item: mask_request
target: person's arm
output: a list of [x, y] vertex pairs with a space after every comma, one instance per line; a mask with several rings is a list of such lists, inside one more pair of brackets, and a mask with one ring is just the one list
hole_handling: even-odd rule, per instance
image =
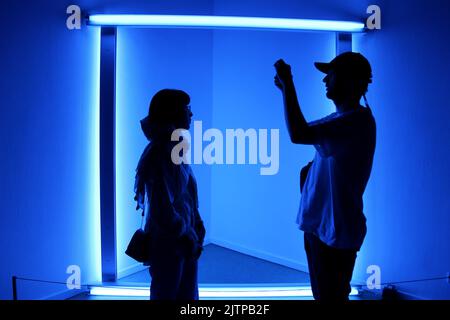
[[322, 119], [319, 121], [308, 123], [304, 117], [299, 104], [291, 72], [290, 66], [280, 59], [274, 64], [277, 72], [275, 79], [275, 85], [282, 91], [284, 104], [285, 118], [289, 134], [292, 142], [298, 144], [307, 144], [314, 145], [321, 155], [326, 156], [332, 155], [340, 144], [336, 143], [338, 141], [344, 141], [354, 134], [354, 121], [358, 122], [363, 119], [355, 119], [356, 113], [347, 115], [333, 119], [327, 120]]
[[187, 227], [185, 219], [178, 213], [173, 204], [174, 190], [171, 190], [167, 175], [166, 177], [161, 171], [151, 179], [147, 185], [147, 191], [150, 217], [160, 229], [161, 233], [174, 238], [178, 239], [185, 235], [189, 231]]
[[194, 221], [194, 231], [197, 237], [197, 241], [200, 247], [204, 244], [203, 243], [205, 237], [206, 231], [204, 225], [204, 223], [200, 215], [199, 211], [198, 194], [198, 190], [196, 180], [192, 172], [191, 171], [190, 175], [188, 187], [190, 191], [192, 199], [193, 199]]
[[280, 59], [275, 64], [275, 66], [277, 73], [275, 77], [275, 85], [282, 91], [283, 97], [285, 118], [289, 134], [292, 142], [298, 144], [314, 144], [312, 133], [307, 122], [304, 117], [299, 104], [296, 91], [291, 72], [290, 66]]
[[184, 252], [191, 256], [199, 257], [203, 241], [204, 233], [202, 234], [197, 231], [198, 223], [203, 224], [200, 217], [196, 207], [194, 208], [196, 217], [200, 218], [197, 222], [195, 226], [188, 225], [187, 221], [183, 215], [177, 211], [174, 201], [175, 194], [174, 185], [171, 183], [173, 178], [172, 173], [169, 169], [163, 166], [156, 173], [152, 180], [150, 190], [148, 190], [149, 198], [150, 216], [159, 229], [161, 235], [174, 240]]

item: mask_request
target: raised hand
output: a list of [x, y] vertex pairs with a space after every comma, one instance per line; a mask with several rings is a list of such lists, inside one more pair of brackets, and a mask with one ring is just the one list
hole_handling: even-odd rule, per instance
[[287, 82], [292, 81], [292, 76], [291, 69], [290, 65], [286, 64], [284, 60], [280, 59], [274, 64], [276, 70], [276, 74], [274, 80], [275, 86], [276, 86], [281, 90], [283, 90], [287, 83]]

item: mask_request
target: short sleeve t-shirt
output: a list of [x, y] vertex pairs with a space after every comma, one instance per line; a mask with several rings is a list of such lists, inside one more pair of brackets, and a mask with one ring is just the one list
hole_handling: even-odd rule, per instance
[[360, 107], [354, 110], [341, 113], [336, 112], [324, 118], [309, 124], [314, 131], [318, 142], [315, 146], [316, 152], [314, 160], [306, 179], [300, 204], [297, 220], [300, 229], [314, 234], [324, 243], [334, 248], [359, 250], [366, 234], [366, 220], [363, 210], [363, 194], [371, 172], [376, 138], [376, 126], [371, 110], [367, 108]]

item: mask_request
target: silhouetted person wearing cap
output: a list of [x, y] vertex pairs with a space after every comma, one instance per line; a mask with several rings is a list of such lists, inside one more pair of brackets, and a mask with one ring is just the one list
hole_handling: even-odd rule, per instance
[[[314, 145], [316, 154], [305, 179], [297, 220], [300, 229], [304, 231], [304, 242], [314, 298], [318, 300], [347, 300], [351, 289], [350, 284], [357, 254], [361, 247], [366, 234], [366, 219], [363, 212], [363, 194], [371, 172], [376, 138], [376, 128], [374, 119], [365, 97], [372, 75], [370, 64], [361, 54], [348, 52], [338, 56], [329, 63], [315, 63], [316, 68], [327, 75], [323, 79], [327, 89], [327, 97], [333, 101], [337, 111], [322, 119], [308, 123], [303, 116], [297, 97], [290, 66], [280, 59], [275, 64], [276, 71], [275, 85], [283, 92], [285, 117], [291, 141], [296, 144]], [[359, 105], [362, 96], [366, 102], [366, 107]]]
[[198, 300], [197, 264], [202, 248], [205, 235], [205, 229], [198, 210], [197, 184], [193, 172], [187, 163], [175, 164], [172, 160], [171, 153], [175, 144], [180, 143], [171, 141], [172, 132], [176, 129], [189, 129], [191, 121], [192, 113], [189, 105], [190, 99], [188, 94], [181, 90], [165, 89], [155, 94], [151, 101], [148, 116], [141, 121], [141, 127], [149, 142], [141, 156], [136, 170], [135, 187], [135, 199], [137, 203], [137, 209], [142, 208], [146, 213], [145, 232], [150, 235], [151, 246], [150, 261], [151, 289], [151, 300]]

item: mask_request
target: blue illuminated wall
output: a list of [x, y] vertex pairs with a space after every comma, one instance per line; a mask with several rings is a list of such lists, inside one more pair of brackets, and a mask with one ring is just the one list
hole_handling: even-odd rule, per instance
[[[378, 139], [372, 178], [366, 193], [365, 201], [368, 218], [368, 234], [360, 259], [360, 268], [356, 274], [363, 275], [362, 265], [380, 264], [383, 280], [388, 282], [439, 277], [445, 277], [450, 270], [450, 165], [450, 150], [448, 141], [450, 140], [448, 85], [450, 81], [449, 61], [450, 57], [450, 46], [447, 40], [450, 23], [448, 17], [449, 3], [440, 1], [409, 1], [402, 4], [391, 1], [380, 1], [383, 17], [381, 32], [360, 36], [354, 45], [356, 49], [366, 54], [374, 68], [374, 83], [368, 96], [377, 120], [378, 130]], [[419, 298], [450, 299], [450, 286], [445, 279], [432, 281], [398, 285], [400, 289]], [[408, 17], [409, 23], [400, 17]]]
[[[140, 155], [148, 142], [141, 130], [139, 120], [147, 115], [150, 100], [156, 92], [164, 88], [182, 89], [190, 95], [194, 121], [201, 120], [206, 127], [210, 127], [212, 118], [212, 30], [177, 30], [130, 28], [119, 28], [117, 48], [117, 70], [116, 141], [116, 186], [117, 264], [119, 278], [143, 267], [124, 254], [129, 240], [140, 224], [140, 214], [136, 211], [133, 191], [135, 170]], [[202, 217], [208, 230], [211, 213], [211, 168], [207, 166], [193, 166], [199, 188], [199, 204]]]
[[[292, 65], [295, 78], [299, 87], [299, 93], [306, 116], [310, 119], [317, 119], [333, 111], [332, 106], [323, 94], [322, 74], [315, 71], [313, 63], [315, 59], [328, 61], [335, 55], [335, 34], [262, 31], [214, 31], [214, 103], [213, 126], [225, 132], [226, 128], [260, 129], [276, 129], [280, 132], [279, 170], [273, 175], [260, 175], [261, 165], [225, 165], [213, 167], [212, 190], [212, 226], [211, 233], [212, 241], [230, 248], [307, 271], [302, 236], [295, 223], [300, 196], [299, 189], [299, 169], [314, 157], [312, 148], [294, 146], [290, 141], [285, 124], [281, 93], [273, 84], [274, 71], [273, 64], [278, 58], [283, 58]], [[259, 141], [258, 150], [263, 142]], [[269, 151], [273, 150], [269, 143]]]
[[[1, 232], [0, 299], [12, 299], [11, 275], [23, 277], [65, 282], [68, 276], [65, 271], [69, 265], [78, 265], [81, 269], [81, 281], [85, 283], [99, 281], [101, 276], [100, 261], [98, 158], [98, 124], [99, 46], [100, 34], [98, 28], [87, 29], [82, 32], [69, 32], [65, 27], [65, 3], [58, 1], [7, 1], [3, 3], [0, 15], [2, 46], [0, 53], [0, 87], [1, 97], [0, 135], [1, 155], [0, 176], [1, 213], [0, 218]], [[23, 299], [41, 299], [67, 291], [66, 286], [18, 281], [18, 298]]]

